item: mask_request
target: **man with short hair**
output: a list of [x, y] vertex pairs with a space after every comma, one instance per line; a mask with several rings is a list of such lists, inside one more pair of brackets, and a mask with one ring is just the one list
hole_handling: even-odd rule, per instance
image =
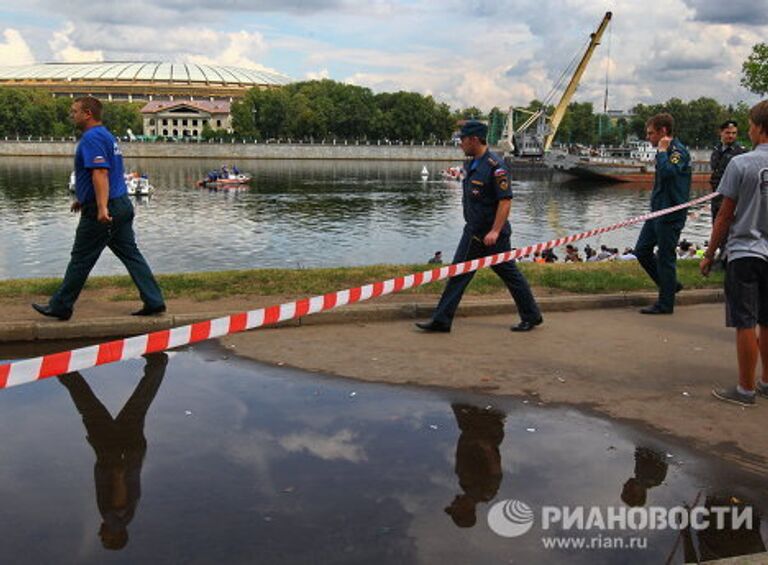
[[[683, 209], [676, 212], [645, 221], [633, 251], [640, 264], [656, 284], [659, 290], [658, 299], [654, 305], [639, 310], [644, 314], [654, 315], [663, 314], [672, 314], [674, 310], [675, 295], [683, 286], [677, 281], [676, 264], [676, 250], [680, 235], [686, 221], [687, 211]], [[653, 190], [651, 196], [651, 211], [657, 211], [685, 203], [689, 200], [691, 181], [690, 155], [687, 149], [674, 135], [674, 119], [670, 114], [662, 113], [649, 118], [646, 124], [647, 140], [657, 148], [655, 163], [656, 169]], [[654, 247], [658, 248], [654, 257]]]
[[143, 307], [132, 315], [145, 316], [163, 313], [166, 309], [161, 291], [146, 261], [137, 247], [133, 230], [134, 208], [127, 194], [122, 155], [116, 139], [101, 122], [102, 104], [98, 99], [89, 96], [76, 99], [71, 105], [70, 114], [75, 125], [82, 133], [75, 155], [76, 200], [71, 207], [72, 211], [81, 213], [68, 266], [62, 283], [46, 305], [32, 304], [33, 308], [42, 315], [66, 321], [71, 317], [74, 305], [91, 271], [105, 247], [109, 247], [127, 268], [143, 302]]
[[[724, 198], [699, 269], [705, 277], [710, 272], [715, 253], [727, 236], [726, 253], [728, 258], [725, 283], [726, 307], [726, 326], [736, 328], [736, 343], [739, 378], [738, 384], [734, 387], [713, 390], [713, 395], [718, 399], [744, 406], [754, 406], [756, 393], [768, 398], [768, 99], [753, 106], [749, 114], [749, 135], [754, 147], [753, 151], [733, 157], [719, 184], [718, 191]], [[756, 366], [762, 357], [762, 380], [756, 382]], [[756, 330], [759, 325], [759, 338]]]
[[[468, 120], [460, 131], [461, 147], [468, 159], [465, 163], [462, 185], [465, 226], [452, 263], [458, 263], [510, 251], [511, 247], [510, 240], [511, 230], [508, 218], [511, 207], [512, 192], [509, 184], [508, 171], [502, 160], [488, 149], [486, 138], [488, 126], [476, 120]], [[526, 332], [541, 324], [543, 319], [526, 279], [513, 262], [509, 261], [491, 267], [507, 286], [517, 306], [522, 321], [511, 328], [512, 332]], [[450, 332], [453, 319], [464, 292], [474, 275], [474, 271], [452, 277], [447, 284], [431, 320], [417, 323], [417, 327], [427, 332]]]
[[[737, 142], [738, 130], [738, 123], [734, 120], [730, 119], [723, 122], [720, 126], [720, 141], [715, 145], [710, 158], [711, 171], [710, 184], [713, 192], [717, 191], [718, 185], [723, 175], [730, 160], [735, 156], [746, 152], [746, 149]], [[712, 224], [714, 225], [718, 211], [722, 202], [722, 197], [720, 195], [711, 201]], [[726, 241], [723, 241], [721, 249], [725, 249]]]

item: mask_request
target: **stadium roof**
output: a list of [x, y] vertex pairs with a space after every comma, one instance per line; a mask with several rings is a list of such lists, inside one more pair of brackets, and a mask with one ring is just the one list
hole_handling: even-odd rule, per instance
[[198, 83], [251, 86], [264, 85], [283, 85], [292, 81], [289, 77], [278, 73], [260, 70], [223, 66], [186, 63], [151, 62], [100, 62], [96, 63], [48, 63], [19, 66], [0, 66], [0, 80], [49, 80], [72, 81], [119, 81], [166, 82]]
[[184, 94], [206, 96], [242, 96], [248, 89], [256, 87], [265, 88], [281, 86], [292, 82], [288, 76], [272, 71], [204, 64], [136, 61], [132, 62], [50, 63], [15, 66], [0, 66], [0, 86], [20, 86], [46, 89], [58, 93], [84, 92], [105, 93], [130, 93], [134, 95], [149, 93]]

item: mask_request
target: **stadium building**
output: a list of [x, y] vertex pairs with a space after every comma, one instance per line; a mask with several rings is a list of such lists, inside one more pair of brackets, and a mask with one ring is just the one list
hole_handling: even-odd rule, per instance
[[45, 90], [53, 96], [74, 98], [87, 95], [110, 101], [145, 101], [149, 103], [142, 109], [146, 134], [178, 137], [198, 137], [204, 123], [218, 129], [230, 129], [231, 119], [229, 109], [232, 102], [253, 88], [267, 89], [280, 87], [292, 81], [288, 76], [273, 72], [225, 66], [187, 63], [152, 62], [95, 62], [91, 63], [48, 63], [19, 66], [0, 66], [0, 87], [15, 87]]

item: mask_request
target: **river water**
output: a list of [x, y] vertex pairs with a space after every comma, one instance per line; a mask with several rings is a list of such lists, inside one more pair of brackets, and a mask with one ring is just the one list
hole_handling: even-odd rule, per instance
[[[255, 176], [249, 188], [237, 191], [197, 189], [194, 182], [208, 170], [222, 165], [219, 161], [187, 159], [126, 159], [126, 166], [148, 174], [157, 191], [151, 198], [136, 199], [137, 215], [135, 226], [140, 247], [155, 271], [162, 273], [268, 267], [301, 267], [342, 266], [385, 263], [423, 263], [438, 249], [448, 258], [452, 257], [462, 224], [460, 189], [454, 184], [441, 182], [436, 172], [448, 164], [428, 163], [432, 175], [426, 183], [420, 180], [421, 163], [403, 162], [311, 161], [249, 161], [238, 165]], [[77, 219], [69, 210], [70, 194], [66, 189], [72, 161], [65, 158], [0, 158], [0, 278], [60, 277], [67, 263]], [[648, 211], [649, 189], [623, 185], [601, 186], [567, 183], [562, 178], [517, 172], [512, 217], [514, 246], [521, 246], [616, 222]], [[612, 247], [632, 246], [639, 232], [639, 225], [588, 240], [593, 248], [605, 243]], [[691, 215], [682, 236], [700, 245], [709, 236], [709, 212]], [[124, 269], [112, 255], [106, 252], [93, 271], [97, 274], [123, 273]]]
[[[204, 563], [459, 564], [476, 563], [649, 564], [690, 562], [765, 550], [768, 492], [764, 477], [747, 474], [677, 441], [571, 409], [541, 405], [534, 398], [488, 397], [457, 392], [360, 383], [240, 360], [228, 349], [208, 342], [174, 352], [97, 368], [0, 392], [0, 426], [6, 433], [0, 445], [0, 528], [4, 533], [0, 559], [4, 563]], [[632, 508], [732, 505], [753, 509], [749, 528], [679, 532], [671, 529], [601, 530], [597, 523], [563, 531], [563, 524], [543, 525], [544, 507], [595, 508], [604, 516]], [[489, 508], [511, 498], [530, 506], [535, 518], [530, 530], [514, 538], [498, 536], [489, 525]], [[589, 539], [593, 549], [546, 549], [543, 539]]]

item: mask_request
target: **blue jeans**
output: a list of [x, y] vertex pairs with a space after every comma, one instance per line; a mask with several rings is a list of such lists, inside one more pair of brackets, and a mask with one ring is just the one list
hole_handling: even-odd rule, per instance
[[[527, 281], [514, 262], [504, 262], [491, 267], [494, 271], [505, 283], [516, 305], [522, 320], [530, 322], [538, 321], [541, 315]], [[446, 286], [433, 316], [434, 321], [450, 325], [466, 288], [476, 273], [471, 272], [451, 277]], [[473, 236], [470, 231], [465, 228], [452, 262], [457, 263], [511, 250], [509, 235], [501, 235], [494, 246], [486, 247], [482, 242], [480, 236]]]
[[[657, 304], [661, 309], [672, 311], [674, 309], [676, 288], [678, 283], [676, 273], [676, 249], [685, 220], [664, 223], [663, 218], [656, 218], [645, 222], [637, 241], [634, 251], [639, 262], [659, 289], [659, 294]], [[654, 247], [658, 247], [656, 256], [654, 256]]]
[[62, 283], [49, 302], [50, 307], [57, 313], [70, 313], [91, 271], [104, 249], [108, 247], [126, 267], [146, 306], [152, 308], [162, 306], [164, 301], [160, 288], [154, 277], [148, 264], [137, 247], [133, 229], [134, 209], [128, 195], [109, 200], [108, 205], [112, 221], [109, 225], [98, 222], [95, 202], [83, 205], [68, 266]]

